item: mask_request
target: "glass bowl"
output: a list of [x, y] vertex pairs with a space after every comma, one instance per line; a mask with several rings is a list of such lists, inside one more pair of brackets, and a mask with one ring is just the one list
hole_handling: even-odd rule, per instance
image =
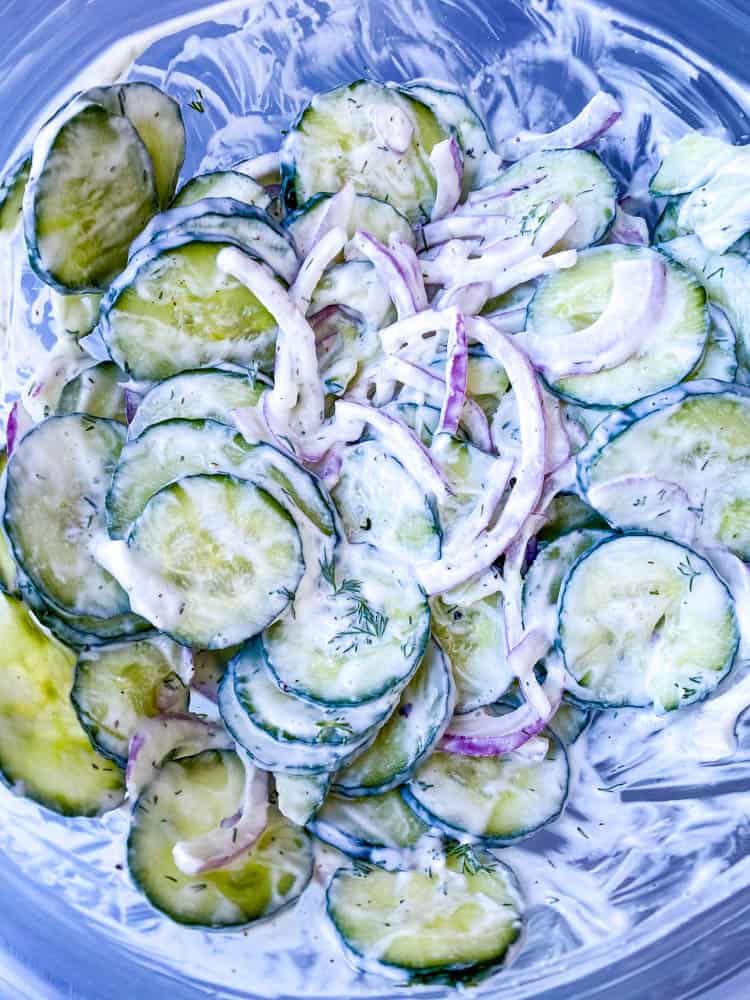
[[[558, 0], [284, 0], [205, 7], [193, 0], [25, 0], [7, 0], [0, 8], [6, 41], [0, 52], [0, 162], [24, 152], [28, 133], [74, 88], [110, 79], [137, 58], [131, 76], [163, 82], [184, 107], [190, 143], [185, 175], [271, 149], [311, 92], [365, 75], [398, 80], [421, 76], [466, 88], [495, 136], [501, 137], [524, 125], [544, 129], [565, 121], [599, 85], [624, 95], [626, 112], [621, 130], [604, 142], [605, 157], [620, 181], [643, 194], [660, 144], [702, 124], [737, 141], [747, 142], [750, 93], [744, 93], [750, 45], [750, 10], [734, 0], [619, 0], [608, 5]], [[565, 827], [544, 832], [527, 851], [524, 881], [532, 899], [527, 940], [516, 964], [478, 987], [478, 995], [518, 998], [676, 998], [749, 995], [750, 869], [746, 858], [750, 836], [744, 799], [750, 786], [750, 756], [740, 750], [733, 760], [706, 765], [691, 759], [649, 779], [635, 744], [659, 737], [660, 727], [627, 717], [610, 726], [633, 729], [620, 773], [627, 791], [611, 798], [612, 818], [627, 816], [631, 835], [642, 825], [650, 853], [620, 840], [604, 859], [593, 848], [579, 849], [575, 870], [613, 898], [609, 921], [575, 921], [575, 906], [550, 895], [545, 866], [584, 814], [574, 795]], [[63, 821], [2, 789], [0, 842], [0, 994], [12, 998], [102, 1000], [280, 997], [402, 997], [385, 980], [355, 978], [326, 937], [320, 886], [312, 886], [295, 912], [245, 933], [211, 934], [177, 928], [158, 916], [128, 883], [121, 850], [126, 819], [120, 812], [96, 821]], [[617, 770], [604, 750], [602, 730], [584, 779], [610, 782]], [[672, 841], [683, 826], [703, 848], [681, 852]], [[165, 37], [150, 35], [148, 28], [173, 18]], [[188, 109], [200, 86], [206, 110]], [[445, 991], [432, 987], [418, 990], [436, 998]]]

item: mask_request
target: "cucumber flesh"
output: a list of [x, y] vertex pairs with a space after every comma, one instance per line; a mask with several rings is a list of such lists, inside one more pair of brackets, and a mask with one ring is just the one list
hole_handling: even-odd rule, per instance
[[278, 800], [278, 808], [281, 814], [298, 826], [305, 826], [313, 817], [325, 799], [330, 785], [330, 778], [327, 774], [301, 775], [292, 775], [281, 773], [274, 776]]
[[688, 381], [707, 379], [713, 379], [730, 383], [736, 379], [738, 371], [736, 341], [734, 332], [728, 322], [718, 310], [712, 309], [711, 323], [703, 356], [698, 366], [689, 377]]
[[387, 289], [378, 276], [375, 268], [370, 262], [360, 261], [348, 261], [343, 263], [334, 265], [325, 272], [315, 290], [308, 313], [312, 315], [331, 305], [339, 305], [351, 310], [360, 316], [368, 329], [377, 331], [396, 319], [395, 309]]
[[270, 822], [255, 844], [225, 867], [192, 876], [185, 875], [174, 863], [172, 851], [177, 842], [194, 839], [215, 829], [227, 817], [236, 815], [244, 787], [244, 769], [238, 756], [231, 751], [207, 751], [195, 756], [167, 761], [141, 795], [135, 808], [128, 843], [128, 863], [133, 879], [152, 905], [178, 923], [213, 928], [246, 925], [269, 917], [298, 898], [311, 878], [313, 862], [312, 851], [307, 834], [271, 812]]
[[345, 706], [376, 699], [407, 684], [422, 660], [429, 634], [430, 612], [424, 593], [408, 570], [382, 557], [369, 545], [339, 546], [334, 561], [321, 567], [321, 574], [302, 601], [264, 632], [262, 639], [266, 658], [278, 682], [288, 691], [306, 699], [324, 704]]
[[471, 863], [466, 864], [466, 854], [448, 858], [446, 866], [435, 871], [388, 872], [376, 867], [364, 873], [340, 869], [330, 883], [327, 895], [328, 913], [343, 943], [355, 964], [386, 973], [394, 967], [409, 975], [465, 970], [501, 963], [521, 932], [522, 905], [514, 877], [508, 868], [491, 855], [476, 852]]
[[472, 757], [438, 751], [425, 762], [402, 792], [407, 803], [425, 823], [436, 826], [457, 839], [474, 839], [492, 845], [503, 845], [527, 837], [559, 816], [564, 806], [568, 787], [568, 762], [563, 748], [552, 734], [545, 731], [546, 751], [540, 758], [530, 758], [519, 751], [495, 757]]
[[24, 194], [30, 173], [31, 159], [27, 157], [5, 174], [0, 182], [0, 234], [5, 236], [13, 233], [22, 215], [22, 207]]
[[64, 386], [57, 408], [57, 414], [80, 413], [95, 417], [112, 420], [125, 424], [127, 420], [124, 384], [125, 377], [119, 368], [111, 362], [103, 362], [77, 375]]
[[47, 419], [32, 430], [15, 447], [7, 469], [5, 527], [18, 563], [47, 602], [64, 613], [105, 619], [130, 611], [127, 596], [115, 579], [97, 564], [93, 552], [98, 543], [105, 538], [104, 494], [125, 438], [124, 428], [116, 422], [74, 414]]
[[572, 567], [564, 583], [559, 615], [559, 643], [567, 669], [577, 683], [574, 693], [578, 702], [606, 707], [626, 706], [637, 707], [653, 706], [659, 712], [669, 711], [705, 698], [732, 667], [738, 644], [738, 629], [733, 601], [724, 583], [718, 578], [707, 561], [688, 548], [656, 535], [634, 534], [605, 540], [589, 551]]
[[[366, 194], [356, 194], [347, 228], [347, 235], [350, 240], [358, 231], [366, 231], [387, 246], [393, 236], [413, 247], [416, 243], [414, 232], [408, 220], [390, 204]], [[319, 228], [328, 208], [332, 194], [316, 194], [304, 205], [287, 217], [285, 224], [293, 238], [299, 254], [303, 259], [311, 252], [315, 245]]]
[[357, 799], [330, 795], [307, 827], [319, 839], [354, 858], [393, 864], [404, 858], [404, 852], [414, 850], [429, 830], [407, 806], [397, 791], [392, 791]]
[[695, 132], [691, 132], [674, 144], [662, 162], [650, 185], [652, 194], [657, 196], [686, 194], [706, 183], [720, 167], [735, 155], [735, 148], [722, 140]]
[[81, 723], [97, 749], [124, 767], [127, 761], [129, 742], [141, 719], [150, 718], [165, 712], [187, 712], [190, 693], [179, 675], [184, 669], [180, 648], [163, 637], [153, 639], [107, 645], [83, 651], [78, 658], [71, 697]]
[[193, 420], [207, 419], [233, 425], [232, 410], [256, 406], [265, 387], [250, 375], [218, 370], [200, 370], [180, 374], [156, 384], [141, 400], [127, 431], [130, 439], [138, 438], [146, 429], [154, 424], [177, 418]]
[[0, 671], [0, 771], [7, 782], [47, 808], [64, 815], [96, 815], [118, 806], [124, 795], [123, 774], [117, 766], [93, 748], [79, 722], [69, 697], [73, 679], [75, 654], [50, 635], [19, 600], [0, 593], [0, 624], [3, 636]]
[[115, 574], [128, 592], [133, 610], [179, 642], [203, 649], [225, 648], [258, 633], [282, 612], [293, 598], [304, 571], [301, 538], [292, 517], [269, 494], [251, 482], [229, 476], [190, 476], [162, 489], [149, 500], [126, 540], [99, 544], [97, 556]]
[[[682, 380], [696, 367], [704, 351], [709, 322], [704, 290], [686, 271], [667, 260], [667, 277], [664, 307], [654, 329], [645, 342], [639, 354], [614, 368], [591, 375], [568, 376], [552, 382], [551, 387], [565, 398], [585, 406], [625, 406], [653, 393], [669, 388]], [[545, 278], [540, 284], [529, 307], [528, 324], [537, 333], [558, 337], [586, 328], [598, 319], [611, 297], [614, 264], [619, 261], [652, 257], [657, 251], [644, 247], [610, 245], [579, 254], [575, 267]]]
[[248, 176], [237, 171], [227, 170], [211, 172], [195, 176], [180, 188], [172, 203], [172, 207], [183, 207], [207, 198], [226, 198], [263, 209], [267, 209], [271, 200], [264, 187]]
[[407, 781], [414, 771], [436, 746], [453, 714], [455, 695], [450, 663], [436, 642], [432, 641], [417, 673], [404, 690], [394, 713], [383, 726], [371, 746], [335, 776], [334, 790], [340, 794], [353, 797], [384, 793]]

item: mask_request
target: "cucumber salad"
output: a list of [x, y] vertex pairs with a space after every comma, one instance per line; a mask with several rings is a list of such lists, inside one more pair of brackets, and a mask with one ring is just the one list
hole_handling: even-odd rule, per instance
[[523, 132], [493, 147], [480, 119], [461, 94], [427, 85], [358, 81], [314, 96], [271, 153], [193, 178], [181, 176], [187, 137], [179, 104], [149, 82], [103, 86], [76, 94], [41, 129], [28, 156], [7, 173], [0, 189], [2, 238], [22, 229], [30, 267], [48, 289], [58, 340], [11, 408], [2, 458], [0, 771], [11, 788], [65, 817], [128, 809], [127, 868], [150, 905], [178, 923], [213, 929], [244, 928], [296, 903], [312, 880], [324, 883], [327, 924], [353, 966], [405, 981], [471, 981], [508, 963], [523, 943], [525, 873], [506, 864], [502, 851], [554, 823], [575, 793], [574, 752], [594, 714], [627, 707], [664, 715], [708, 698], [731, 672], [746, 630], [750, 587], [750, 257], [749, 149], [693, 132], [672, 146], [650, 183], [653, 204], [634, 203], [617, 185], [595, 143], [621, 116], [615, 98], [599, 92], [573, 120], [549, 134]]

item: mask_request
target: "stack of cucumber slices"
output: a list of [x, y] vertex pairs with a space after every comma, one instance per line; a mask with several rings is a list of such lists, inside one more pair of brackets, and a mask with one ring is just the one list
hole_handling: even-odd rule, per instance
[[693, 134], [675, 145], [653, 179], [653, 196], [667, 199], [652, 242], [645, 219], [627, 213], [607, 164], [589, 148], [620, 116], [615, 100], [600, 93], [574, 121], [548, 135], [522, 134], [494, 152], [478, 116], [459, 94], [431, 87], [358, 82], [312, 98], [275, 154], [190, 178], [178, 188], [186, 144], [180, 107], [151, 83], [125, 83], [79, 93], [54, 115], [0, 189], [0, 239], [25, 241], [30, 268], [48, 289], [59, 343], [11, 409], [2, 463], [0, 769], [8, 785], [64, 816], [95, 816], [119, 806], [131, 810], [127, 855], [131, 877], [153, 906], [181, 924], [224, 929], [265, 919], [300, 898], [316, 868], [327, 881], [325, 909], [349, 959], [358, 967], [401, 978], [474, 977], [509, 960], [523, 933], [525, 872], [509, 869], [501, 851], [553, 822], [565, 808], [575, 744], [595, 713], [624, 707], [665, 714], [708, 698], [732, 668], [744, 632], [735, 598], [747, 585], [750, 542], [750, 327], [744, 149]]

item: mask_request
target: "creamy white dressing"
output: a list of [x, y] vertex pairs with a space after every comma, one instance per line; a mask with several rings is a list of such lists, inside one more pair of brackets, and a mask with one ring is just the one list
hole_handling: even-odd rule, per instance
[[[477, 42], [464, 42], [446, 18], [433, 17], [425, 6], [382, 10], [390, 30], [383, 36], [353, 0], [333, 12], [317, 4], [299, 4], [282, 20], [274, 4], [252, 7], [231, 0], [123, 39], [92, 63], [39, 117], [39, 122], [76, 89], [116, 79], [144, 51], [131, 76], [161, 81], [185, 103], [202, 87], [208, 114], [199, 116], [186, 109], [194, 149], [202, 139], [202, 158], [189, 163], [193, 173], [271, 149], [313, 87], [305, 67], [317, 66], [319, 88], [358, 76], [365, 64], [386, 77], [448, 79], [467, 91], [499, 142], [525, 127], [548, 132], [581, 107], [584, 99], [602, 86], [619, 96], [624, 115], [601, 145], [637, 200], [643, 199], [660, 154], [689, 127], [675, 107], [713, 134], [727, 137], [729, 124], [740, 130], [737, 106], [748, 108], [747, 95], [715, 69], [713, 90], [699, 87], [702, 68], [647, 35], [634, 35], [624, 17], [613, 27], [604, 11], [573, 0], [558, 6], [533, 0], [524, 6], [535, 36], [508, 50], [477, 12]], [[750, 881], [743, 845], [750, 754], [736, 751], [735, 721], [750, 701], [750, 659], [744, 658], [710, 701], [661, 718], [635, 709], [602, 714], [571, 751], [572, 788], [568, 808], [551, 830], [500, 854], [516, 871], [526, 900], [528, 925], [514, 968], [500, 975], [507, 988], [534, 977], [540, 965], [562, 979], [586, 963], [610, 959]], [[203, 934], [171, 924], [148, 907], [120, 869], [127, 815], [121, 810], [98, 821], [64, 821], [9, 793], [3, 793], [2, 847], [28, 879], [45, 886], [47, 899], [63, 898], [80, 921], [94, 918], [103, 935], [128, 948], [135, 959], [168, 969], [173, 975], [227, 989], [249, 988], [256, 996], [362, 996], [383, 993], [379, 977], [360, 977], [346, 965], [322, 915], [325, 877], [340, 861], [329, 849], [319, 849], [319, 873], [296, 907], [243, 934]], [[6, 402], [42, 360], [54, 337], [46, 324], [41, 339], [32, 329], [49, 318], [48, 293], [24, 270], [18, 234], [0, 249], [0, 332], [3, 338], [3, 390]], [[228, 29], [214, 36], [197, 28], [157, 67], [149, 63], [148, 45], [209, 18], [229, 19]], [[656, 68], [648, 75], [638, 72], [622, 54], [631, 45]], [[23, 293], [6, 296], [6, 289], [23, 284]], [[548, 87], [539, 83], [542, 68], [549, 70]]]

